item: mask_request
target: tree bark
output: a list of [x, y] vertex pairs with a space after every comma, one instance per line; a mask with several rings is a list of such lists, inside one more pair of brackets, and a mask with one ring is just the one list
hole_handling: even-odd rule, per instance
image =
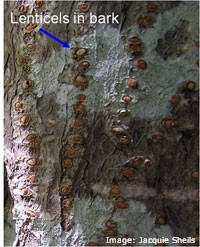
[[[136, 238], [136, 242], [130, 245], [147, 246], [138, 242], [140, 237], [167, 237], [171, 240], [173, 236], [196, 238], [196, 243], [172, 244], [178, 246], [191, 246], [198, 245], [198, 135], [198, 47], [198, 2], [132, 2], [89, 2], [86, 10], [81, 2], [71, 1], [29, 1], [8, 1], [4, 3], [5, 15], [4, 82], [5, 134], [4, 141], [5, 152], [5, 245], [20, 246], [78, 246], [113, 245], [106, 242], [106, 237]], [[16, 17], [21, 14], [48, 13], [69, 15], [70, 24], [38, 24], [34, 26], [23, 24], [11, 24], [10, 17], [12, 11]], [[119, 16], [119, 24], [93, 24], [88, 21], [90, 13], [97, 15], [108, 15], [113, 12]], [[39, 31], [40, 27], [70, 44], [70, 50], [65, 48]], [[84, 23], [73, 24], [74, 12], [84, 15]]]

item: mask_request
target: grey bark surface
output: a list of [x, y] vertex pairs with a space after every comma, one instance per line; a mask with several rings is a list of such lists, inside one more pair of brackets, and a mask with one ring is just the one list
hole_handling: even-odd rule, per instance
[[[139, 237], [198, 237], [198, 180], [194, 174], [198, 169], [198, 68], [196, 64], [198, 57], [198, 49], [194, 44], [198, 39], [198, 2], [156, 2], [158, 9], [152, 13], [147, 12], [147, 2], [91, 2], [89, 10], [83, 13], [86, 19], [85, 24], [39, 24], [28, 33], [25, 24], [14, 25], [10, 23], [10, 11], [14, 12], [15, 16], [19, 16], [19, 8], [21, 1], [4, 2], [5, 16], [4, 102], [5, 128], [4, 140], [5, 152], [5, 246], [67, 246], [106, 245], [106, 237], [129, 237], [139, 239]], [[57, 14], [61, 12], [73, 18], [73, 12], [81, 13], [80, 3], [71, 1], [62, 2], [46, 1], [38, 8], [34, 2], [26, 3], [26, 14], [40, 12]], [[120, 24], [90, 24], [88, 18], [90, 12], [99, 15], [113, 12], [120, 15]], [[39, 32], [40, 26], [61, 39], [69, 42], [71, 49], [65, 49]], [[129, 48], [129, 39], [135, 35], [142, 40], [142, 53], [137, 57]], [[154, 23], [147, 27], [140, 27], [137, 20], [140, 16], [151, 15]], [[140, 84], [135, 90], [127, 86], [127, 79], [134, 76]], [[88, 86], [82, 86], [74, 82], [77, 75], [82, 75], [87, 78]], [[137, 59], [144, 59], [147, 63], [147, 68], [143, 70], [137, 68]], [[83, 57], [76, 57], [76, 48], [87, 48], [87, 54]], [[79, 64], [86, 60], [90, 62], [90, 68], [84, 71]], [[133, 98], [130, 104], [125, 104], [122, 100], [123, 95], [129, 95]], [[170, 103], [171, 95], [177, 95], [182, 100], [175, 104]], [[111, 219], [118, 225], [113, 229], [106, 226], [106, 222]], [[122, 109], [131, 111], [127, 117], [121, 117], [118, 112]], [[188, 81], [196, 82], [195, 90], [188, 90], [187, 85]], [[76, 96], [81, 93], [87, 96], [86, 100], [80, 103]], [[23, 83], [28, 80], [33, 84], [30, 88], [26, 89]], [[116, 135], [112, 130], [121, 127], [123, 131]], [[18, 111], [14, 105], [18, 102], [24, 104]], [[125, 145], [119, 142], [125, 135], [128, 141]], [[174, 121], [174, 125], [166, 126], [166, 119]], [[73, 164], [68, 168], [65, 164], [66, 160], [70, 160]], [[33, 44], [35, 49], [28, 49], [28, 44]], [[188, 243], [175, 246], [194, 246]], [[81, 141], [75, 141], [74, 136], [80, 137]], [[22, 116], [28, 119], [24, 124]]]

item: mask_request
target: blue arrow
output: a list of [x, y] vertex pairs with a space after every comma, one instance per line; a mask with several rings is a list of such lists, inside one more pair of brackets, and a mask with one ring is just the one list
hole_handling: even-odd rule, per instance
[[39, 31], [40, 31], [48, 36], [61, 44], [63, 44], [61, 45], [65, 48], [70, 48], [69, 44], [67, 43], [69, 42], [65, 42], [59, 39], [53, 35], [42, 28], [40, 28]]

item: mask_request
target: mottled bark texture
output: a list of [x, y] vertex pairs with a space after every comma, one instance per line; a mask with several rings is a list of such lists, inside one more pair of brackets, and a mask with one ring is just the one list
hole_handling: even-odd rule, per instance
[[[198, 246], [198, 111], [198, 2], [137, 2], [90, 2], [88, 6], [83, 6], [80, 2], [64, 1], [11, 1], [5, 3], [5, 128], [5, 245], [24, 246], [67, 246], [106, 245], [106, 236], [127, 237], [169, 237], [195, 237]], [[70, 16], [71, 21], [75, 12], [85, 14], [85, 23], [79, 24], [39, 24], [35, 26], [9, 23], [11, 10], [15, 15], [41, 13], [57, 14], [61, 12]], [[120, 15], [120, 24], [90, 24], [88, 17], [90, 12], [97, 15], [114, 13]], [[61, 45], [39, 32], [40, 26], [71, 45], [71, 49], [63, 49]], [[77, 47], [87, 49], [77, 51]], [[179, 245], [194, 246], [188, 243]]]

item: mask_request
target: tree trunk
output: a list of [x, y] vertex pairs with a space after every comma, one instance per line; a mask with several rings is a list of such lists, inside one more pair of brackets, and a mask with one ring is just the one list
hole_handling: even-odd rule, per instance
[[[169, 238], [168, 245], [183, 246], [191, 246], [198, 245], [198, 81], [198, 5], [198, 1], [188, 2], [97, 2], [85, 3], [70, 1], [10, 1], [4, 3], [5, 15], [5, 56], [4, 79], [5, 134], [5, 245], [20, 246], [70, 246], [121, 245], [106, 242], [106, 237], [127, 238], [135, 238], [136, 242], [129, 245], [146, 246], [153, 244], [139, 244], [140, 237]], [[69, 15], [70, 24], [11, 24], [10, 17], [12, 11], [16, 19], [21, 14], [29, 14], [40, 13]], [[114, 12], [118, 17], [119, 23], [97, 24], [90, 23], [89, 14], [108, 15]], [[71, 46], [70, 50], [65, 48], [39, 31], [40, 26]], [[173, 236], [197, 238], [195, 244], [189, 242], [176, 244], [171, 242]], [[74, 12], [84, 15], [83, 23], [73, 24]]]

